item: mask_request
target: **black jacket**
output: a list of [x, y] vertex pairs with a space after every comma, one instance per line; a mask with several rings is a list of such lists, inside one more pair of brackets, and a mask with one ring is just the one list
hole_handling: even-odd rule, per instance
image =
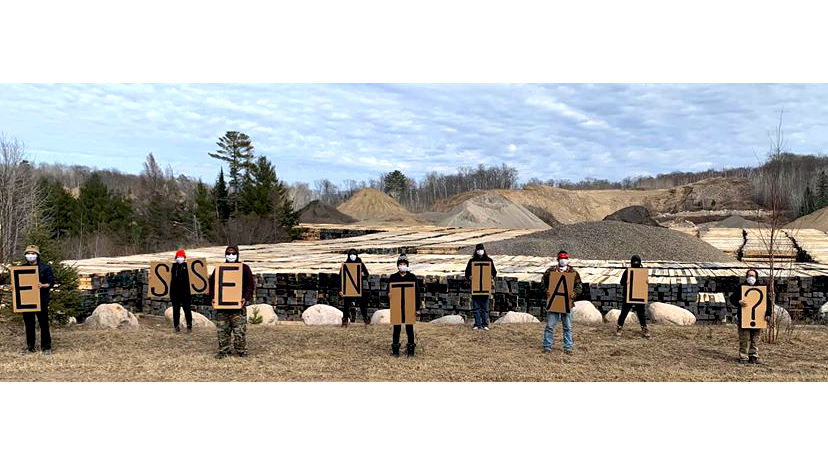
[[421, 292], [420, 287], [417, 283], [417, 279], [415, 275], [409, 271], [404, 277], [398, 272], [395, 273], [389, 276], [388, 283], [401, 282], [414, 282], [415, 284], [416, 305], [415, 309], [419, 312], [421, 308]]
[[185, 300], [190, 298], [189, 267], [187, 262], [180, 264], [176, 262], [172, 264], [171, 272], [170, 295], [171, 299], [176, 300]]
[[[737, 287], [735, 291], [730, 295], [729, 302], [735, 309], [734, 311], [737, 324], [741, 325], [741, 307], [739, 303], [741, 299], [741, 285], [747, 285], [747, 282], [742, 282]], [[770, 298], [766, 298], [766, 303], [765, 316], [772, 315], [772, 307], [773, 303], [771, 302]], [[763, 284], [757, 283], [758, 286]], [[766, 288], [769, 287], [765, 283]]]
[[351, 261], [350, 258], [346, 259], [345, 263], [361, 263], [362, 265], [362, 273], [363, 277], [367, 277], [369, 276], [369, 272], [366, 265], [364, 263], [359, 256], [355, 260]]
[[41, 304], [44, 305], [48, 304], [50, 297], [50, 291], [56, 284], [56, 279], [51, 265], [43, 262], [38, 258], [37, 264], [39, 272], [39, 282], [42, 284], [49, 284], [49, 288], [40, 288], [40, 294]]

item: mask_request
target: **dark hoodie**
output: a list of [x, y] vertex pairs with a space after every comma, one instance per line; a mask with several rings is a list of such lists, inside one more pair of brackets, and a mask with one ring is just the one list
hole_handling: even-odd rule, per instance
[[[355, 249], [350, 249], [347, 254], [345, 263], [362, 263], [362, 271], [363, 277], [369, 277], [369, 272], [366, 265], [363, 262]], [[356, 255], [356, 259], [352, 261], [350, 258], [350, 254]]]
[[[497, 271], [494, 264], [492, 259], [485, 253], [485, 249], [483, 249], [482, 244], [477, 244], [475, 252], [473, 252], [472, 258], [468, 262], [465, 271], [465, 275], [467, 279], [470, 279], [472, 275], [472, 262], [479, 262], [483, 261], [491, 263], [492, 275], [493, 280], [497, 276]], [[476, 251], [482, 249], [484, 250], [484, 254], [481, 256], [477, 255]]]
[[[622, 287], [622, 296], [627, 296], [627, 283], [628, 271], [629, 270], [625, 269], [622, 275], [620, 283]], [[633, 255], [630, 260], [631, 268], [642, 268], [642, 263], [641, 258], [637, 255]]]
[[[51, 265], [42, 261], [39, 253], [35, 264], [38, 266], [39, 276], [39, 282], [42, 284], [49, 284], [49, 288], [40, 288], [40, 294], [41, 304], [44, 305], [48, 304], [50, 297], [50, 291], [56, 284], [56, 280]], [[29, 264], [29, 262], [24, 259], [24, 265], [34, 266]]]
[[[243, 273], [243, 281], [242, 285], [243, 289], [242, 298], [250, 305], [256, 286], [255, 277], [247, 264], [242, 263]], [[212, 301], [214, 298], [214, 280], [215, 271], [210, 275], [209, 282], [209, 296]], [[225, 255], [229, 254], [232, 250], [236, 253], [237, 257], [236, 263], [241, 263], [238, 247], [234, 246], [228, 246], [225, 251]]]

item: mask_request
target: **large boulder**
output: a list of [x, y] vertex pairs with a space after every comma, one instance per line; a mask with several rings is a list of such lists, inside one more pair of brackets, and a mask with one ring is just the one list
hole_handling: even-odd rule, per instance
[[374, 312], [371, 318], [371, 324], [390, 324], [391, 321], [390, 316], [390, 309], [382, 309]]
[[826, 302], [826, 303], [822, 305], [819, 311], [819, 316], [821, 321], [824, 322], [828, 322], [828, 302]]
[[430, 323], [443, 324], [462, 324], [465, 322], [463, 316], [459, 315], [447, 315], [430, 321]]
[[509, 311], [493, 323], [498, 324], [502, 324], [525, 323], [539, 323], [540, 321], [535, 317], [530, 314], [523, 312], [519, 312]]
[[783, 331], [792, 325], [792, 320], [790, 315], [788, 311], [782, 307], [778, 305], [774, 305], [774, 318], [778, 326], [778, 330]]
[[139, 327], [138, 321], [134, 314], [128, 311], [122, 305], [113, 303], [114, 304], [100, 304], [84, 322], [84, 326], [93, 329], [134, 329]]
[[[192, 324], [193, 328], [198, 328], [215, 329], [216, 325], [210, 320], [199, 312], [192, 311]], [[173, 319], [173, 307], [168, 307], [164, 313], [165, 320], [172, 325]], [[182, 310], [179, 323], [181, 327], [186, 327], [186, 322], [184, 313]]]
[[[604, 321], [609, 324], [616, 325], [618, 324], [618, 320], [620, 316], [621, 311], [617, 309], [613, 309], [608, 312], [604, 316]], [[625, 321], [625, 326], [628, 325], [640, 326], [640, 323], [636, 314], [636, 313], [631, 311], [628, 314]]]
[[650, 320], [654, 323], [676, 326], [690, 326], [695, 324], [696, 318], [691, 312], [678, 306], [657, 302], [652, 302], [647, 307]]
[[599, 310], [589, 301], [575, 301], [574, 308], [571, 313], [573, 323], [588, 325], [596, 324], [599, 325], [603, 322], [603, 317]]
[[336, 308], [328, 305], [320, 304], [316, 304], [306, 309], [302, 314], [302, 319], [305, 324], [310, 325], [337, 325], [342, 324], [343, 312]]
[[278, 324], [278, 318], [272, 306], [267, 304], [254, 304], [246, 307], [246, 312], [249, 324], [251, 319], [255, 314], [262, 318], [261, 325], [271, 326]]

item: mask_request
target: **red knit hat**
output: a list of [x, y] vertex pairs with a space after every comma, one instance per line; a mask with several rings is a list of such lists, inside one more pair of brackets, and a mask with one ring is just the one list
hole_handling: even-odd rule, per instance
[[557, 256], [558, 259], [568, 259], [568, 253], [564, 251], [560, 251]]
[[175, 258], [181, 257], [186, 258], [186, 255], [184, 249], [178, 249], [176, 253]]

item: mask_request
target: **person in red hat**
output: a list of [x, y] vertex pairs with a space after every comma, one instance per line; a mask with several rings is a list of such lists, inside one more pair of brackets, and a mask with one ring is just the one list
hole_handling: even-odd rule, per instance
[[182, 249], [178, 249], [175, 255], [175, 262], [172, 266], [171, 273], [170, 296], [173, 310], [173, 320], [174, 332], [180, 332], [180, 311], [183, 307], [188, 336], [192, 333], [192, 323], [191, 300], [188, 266], [186, 259], [186, 252]]
[[[544, 333], [543, 344], [543, 352], [548, 354], [552, 350], [554, 335], [554, 331], [558, 321], [563, 321], [563, 345], [564, 353], [568, 355], [572, 354], [572, 347], [573, 343], [572, 336], [571, 314], [567, 313], [547, 312], [547, 321]], [[557, 265], [547, 269], [541, 281], [541, 288], [545, 297], [550, 284], [550, 280], [552, 272], [575, 272], [575, 279], [573, 289], [571, 290], [570, 301], [574, 302], [576, 297], [580, 295], [582, 291], [582, 282], [579, 273], [569, 265], [569, 260], [568, 253], [562, 250], [557, 254]]]

